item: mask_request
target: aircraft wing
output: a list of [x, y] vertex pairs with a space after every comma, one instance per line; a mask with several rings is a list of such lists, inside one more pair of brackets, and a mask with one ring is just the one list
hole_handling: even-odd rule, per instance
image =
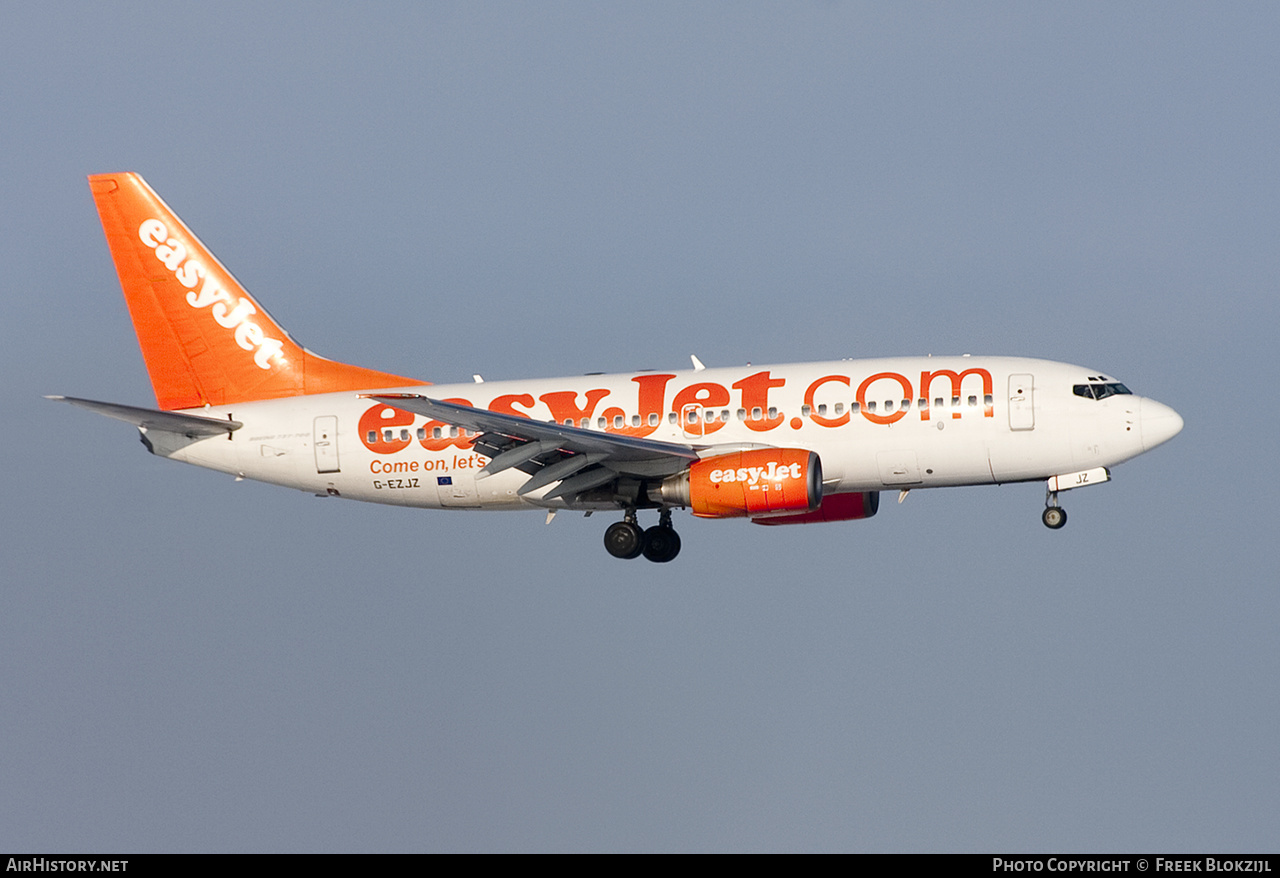
[[596, 431], [480, 409], [474, 407], [441, 401], [417, 394], [361, 394], [397, 409], [407, 411], [480, 434], [473, 440], [476, 451], [492, 459], [477, 475], [482, 478], [514, 467], [531, 477], [517, 492], [522, 496], [558, 481], [560, 485], [540, 499], [563, 498], [571, 502], [576, 495], [623, 477], [659, 478], [678, 473], [702, 456], [700, 447]]

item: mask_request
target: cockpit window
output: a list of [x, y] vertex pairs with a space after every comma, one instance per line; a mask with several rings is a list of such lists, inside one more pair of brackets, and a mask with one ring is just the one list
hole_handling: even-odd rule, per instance
[[1089, 399], [1096, 399], [1100, 400], [1115, 395], [1131, 395], [1131, 391], [1123, 384], [1116, 382], [1078, 384], [1073, 386], [1074, 395]]

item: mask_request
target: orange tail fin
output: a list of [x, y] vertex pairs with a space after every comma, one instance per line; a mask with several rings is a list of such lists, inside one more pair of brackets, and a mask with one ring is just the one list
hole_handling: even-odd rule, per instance
[[428, 383], [324, 359], [297, 345], [136, 173], [90, 175], [90, 185], [160, 409], [171, 410], [320, 393], [400, 387]]

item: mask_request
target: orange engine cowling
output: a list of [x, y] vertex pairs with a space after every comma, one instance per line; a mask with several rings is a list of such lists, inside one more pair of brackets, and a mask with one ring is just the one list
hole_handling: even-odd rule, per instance
[[756, 518], [809, 512], [817, 508], [822, 500], [822, 470], [819, 456], [814, 452], [798, 449], [755, 449], [698, 460], [687, 472], [675, 477], [663, 486], [663, 496], [688, 506], [696, 516], [709, 518], [746, 517]]

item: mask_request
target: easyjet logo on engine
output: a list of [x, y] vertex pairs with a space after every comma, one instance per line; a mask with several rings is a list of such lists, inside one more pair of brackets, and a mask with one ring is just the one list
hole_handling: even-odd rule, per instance
[[187, 248], [178, 239], [169, 236], [168, 228], [159, 220], [152, 218], [141, 223], [138, 231], [139, 237], [178, 282], [191, 291], [186, 294], [186, 301], [192, 308], [201, 309], [208, 308], [214, 320], [221, 326], [230, 331], [237, 345], [245, 350], [254, 352], [254, 363], [261, 369], [268, 370], [272, 368], [271, 360], [283, 360], [283, 342], [267, 336], [263, 329], [250, 318], [258, 309], [245, 297], [237, 297], [225, 291], [202, 263], [188, 256]]
[[778, 482], [788, 479], [798, 479], [802, 477], [802, 469], [799, 463], [779, 465], [776, 461], [769, 461], [766, 467], [759, 466], [712, 470], [708, 475], [709, 482], [717, 483], [745, 482], [754, 486], [760, 481], [771, 482]]

